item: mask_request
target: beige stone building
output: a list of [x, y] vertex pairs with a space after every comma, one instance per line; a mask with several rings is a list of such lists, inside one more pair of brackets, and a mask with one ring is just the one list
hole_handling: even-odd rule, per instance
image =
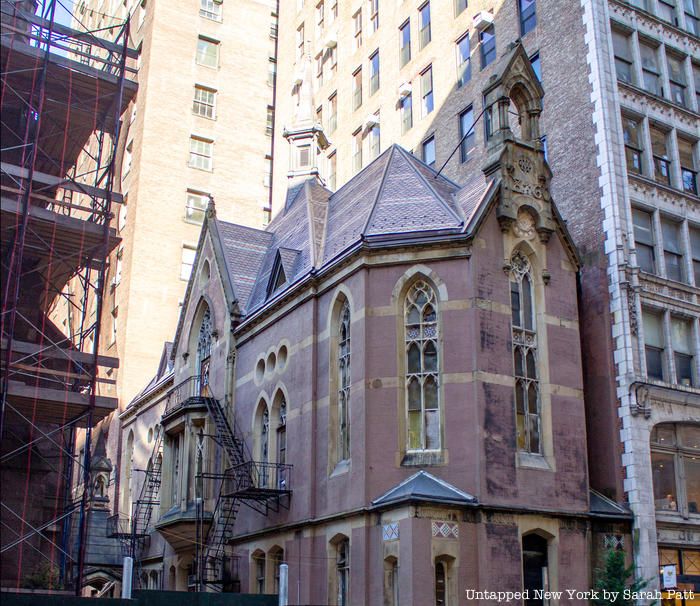
[[214, 196], [221, 215], [244, 225], [261, 227], [269, 218], [270, 185], [276, 29], [275, 1], [271, 0], [247, 0], [235, 3], [216, 0], [85, 0], [76, 4], [76, 17], [94, 27], [107, 27], [130, 12], [132, 46], [139, 50], [139, 95], [124, 117], [120, 178], [124, 201], [115, 219], [122, 244], [112, 258], [105, 306], [107, 321], [100, 344], [104, 352], [128, 362], [115, 371], [116, 391], [123, 408], [143, 386], [157, 364], [162, 343], [171, 339], [195, 252], [208, 195]]

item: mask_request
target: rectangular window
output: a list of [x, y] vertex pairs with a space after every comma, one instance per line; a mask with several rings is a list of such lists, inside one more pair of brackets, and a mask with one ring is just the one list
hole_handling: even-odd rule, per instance
[[353, 140], [352, 144], [353, 150], [353, 171], [358, 172], [362, 167], [362, 131], [363, 130], [359, 129], [353, 133]]
[[408, 20], [399, 28], [400, 48], [400, 67], [402, 67], [408, 63], [411, 59], [410, 34], [410, 20]]
[[652, 379], [660, 380], [664, 380], [663, 363], [664, 346], [663, 329], [663, 319], [662, 315], [648, 310], [643, 310], [643, 319], [645, 350], [645, 354], [647, 370], [647, 376]]
[[639, 209], [632, 209], [635, 244], [637, 256], [637, 262], [641, 270], [650, 273], [656, 273], [655, 262], [655, 253], [653, 232], [652, 225], [652, 214]]
[[[369, 142], [370, 160], [376, 158], [380, 153], [380, 126], [378, 123], [373, 125], [370, 129], [369, 134]], [[379, 114], [375, 114], [378, 120], [379, 118]]]
[[696, 384], [693, 379], [693, 359], [692, 336], [692, 329], [691, 322], [681, 318], [671, 317], [671, 336], [675, 367], [676, 384], [690, 387]]
[[329, 135], [336, 131], [337, 125], [337, 95], [335, 92], [329, 99], [329, 104], [328, 129]]
[[130, 171], [132, 166], [133, 158], [133, 140], [126, 145], [124, 156], [122, 163], [122, 180]]
[[692, 259], [693, 271], [695, 286], [700, 287], [700, 227], [689, 226], [690, 244]]
[[693, 152], [693, 143], [678, 136], [678, 145], [681, 171], [682, 185], [684, 191], [697, 195], [698, 194], [697, 177], [697, 172], [694, 161]]
[[193, 113], [200, 116], [212, 119], [215, 119], [215, 113], [216, 91], [196, 84], [193, 103]]
[[337, 18], [338, 14], [338, 0], [330, 0], [330, 7], [329, 16], [328, 21], [329, 19], [329, 23], [333, 23]]
[[374, 94], [379, 89], [380, 83], [380, 74], [379, 51], [375, 51], [370, 57], [370, 96]]
[[301, 60], [304, 54], [305, 41], [304, 22], [296, 29], [296, 40], [297, 56], [297, 60]]
[[518, 0], [520, 19], [521, 36], [525, 35], [529, 32], [534, 29], [537, 23], [536, 14], [536, 5], [535, 0]]
[[202, 17], [213, 20], [217, 21], [221, 21], [222, 13], [222, 2], [215, 0], [200, 0], [200, 8], [199, 13]]
[[316, 30], [317, 37], [320, 37], [324, 29], [325, 10], [324, 2], [322, 1], [317, 4], [316, 9], [317, 32]]
[[436, 161], [435, 154], [435, 139], [433, 135], [422, 143], [422, 158], [425, 163], [429, 166], [434, 167]]
[[663, 243], [664, 258], [667, 278], [678, 282], [683, 281], [684, 274], [683, 267], [683, 260], [680, 236], [680, 224], [665, 218], [661, 219], [661, 228]]
[[413, 124], [412, 117], [412, 95], [410, 94], [400, 99], [401, 125], [401, 129], [402, 135], [409, 131]]
[[658, 48], [641, 40], [639, 41], [643, 79], [643, 85], [644, 89], [653, 94], [658, 96], [662, 96], [660, 73], [657, 56]]
[[334, 75], [337, 71], [337, 45], [328, 49], [327, 54], [328, 52], [327, 59], [329, 63], [331, 74]]
[[656, 452], [651, 452], [652, 478], [655, 506], [656, 510], [674, 511], [678, 511], [677, 500], [675, 464], [675, 458], [672, 453]]
[[276, 62], [274, 58], [270, 58], [268, 64], [268, 74], [267, 83], [270, 87], [274, 86], [276, 78]]
[[267, 106], [266, 123], [266, 136], [272, 136], [273, 132], [274, 124], [274, 108], [271, 106]]
[[431, 26], [430, 3], [428, 2], [419, 8], [419, 48], [422, 50], [431, 40]]
[[676, 11], [675, 0], [658, 0], [658, 16], [662, 19], [674, 25], [677, 25]]
[[670, 185], [670, 175], [671, 163], [669, 159], [667, 147], [667, 133], [651, 125], [650, 132], [652, 147], [652, 152], [654, 163], [654, 177], [656, 181], [665, 185]]
[[353, 15], [354, 31], [354, 42], [355, 50], [359, 49], [362, 44], [362, 10], [360, 9]]
[[623, 135], [625, 147], [627, 169], [629, 173], [643, 174], [642, 164], [643, 152], [641, 145], [641, 135], [640, 122], [634, 118], [622, 116], [623, 130]]
[[630, 47], [630, 36], [618, 30], [612, 29], [612, 35], [613, 47], [615, 59], [616, 73], [618, 80], [628, 83], [633, 83], [633, 62]]
[[180, 279], [185, 281], [189, 280], [196, 254], [196, 247], [188, 245], [183, 245], [181, 253], [181, 264]]
[[495, 26], [490, 25], [480, 33], [481, 68], [483, 69], [496, 59], [496, 49]]
[[541, 62], [540, 59], [539, 52], [533, 55], [530, 59], [530, 63], [537, 78], [539, 82], [542, 82]]
[[457, 81], [458, 87], [460, 87], [467, 83], [471, 78], [470, 46], [469, 35], [465, 34], [456, 42], [457, 64]]
[[190, 147], [189, 166], [195, 168], [211, 171], [213, 164], [212, 160], [213, 148], [213, 141], [193, 136], [190, 139]]
[[317, 55], [315, 59], [317, 85], [320, 89], [323, 83], [323, 51]]
[[360, 66], [353, 74], [353, 110], [357, 110], [362, 104], [362, 69]]
[[372, 32], [376, 32], [379, 27], [379, 0], [369, 0], [369, 7], [370, 21], [372, 28]]
[[272, 183], [272, 158], [269, 156], [265, 156], [265, 167], [264, 178], [263, 182], [265, 187], [270, 188]]
[[196, 63], [208, 67], [217, 68], [219, 64], [219, 42], [199, 36], [198, 40], [196, 56]]
[[328, 157], [328, 185], [330, 190], [334, 192], [336, 188], [337, 170], [337, 161], [336, 152], [332, 152]]
[[461, 162], [466, 162], [469, 157], [469, 152], [475, 147], [475, 132], [473, 128], [474, 122], [473, 108], [471, 106], [459, 115], [460, 152]]
[[692, 65], [692, 69], [696, 98], [696, 102], [698, 110], [700, 110], [700, 66], [693, 63]]
[[422, 107], [422, 117], [426, 116], [432, 112], [434, 108], [432, 71], [432, 66], [421, 73], [421, 85]]
[[667, 52], [667, 61], [669, 80], [671, 100], [679, 105], [686, 106], [686, 82], [684, 70], [684, 58]]
[[208, 195], [200, 192], [188, 190], [187, 193], [185, 213], [185, 220], [188, 222], [200, 224], [203, 222], [208, 203]]
[[467, 7], [468, 1], [466, 0], [454, 0], [454, 10], [455, 16], [456, 16], [462, 13]]
[[700, 9], [698, 0], [685, 0], [684, 4], [685, 14], [685, 26], [686, 30], [695, 36], [700, 38]]

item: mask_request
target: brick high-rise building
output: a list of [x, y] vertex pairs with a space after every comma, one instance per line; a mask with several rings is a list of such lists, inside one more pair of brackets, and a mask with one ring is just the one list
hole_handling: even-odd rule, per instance
[[[580, 287], [592, 486], [632, 508], [637, 531], [636, 560], [641, 575], [656, 584], [660, 565], [675, 565], [680, 584], [700, 586], [700, 552], [690, 548], [700, 543], [700, 464], [700, 389], [699, 297], [700, 289], [700, 209], [698, 205], [700, 74], [698, 35], [700, 11], [697, 0], [547, 0], [429, 0], [381, 1], [298, 0], [281, 5], [273, 209], [281, 209], [286, 191], [285, 174], [294, 175], [310, 161], [331, 191], [339, 188], [392, 143], [399, 143], [459, 183], [485, 163], [490, 114], [481, 92], [509, 47], [519, 37], [546, 89], [540, 134], [554, 175], [550, 189], [583, 256]], [[313, 62], [315, 119], [329, 141], [311, 150], [284, 143], [298, 100], [303, 58]]]
[[125, 153], [121, 159], [121, 189], [126, 199], [116, 223], [123, 243], [112, 257], [107, 304], [111, 317], [104, 329], [106, 350], [125, 362], [113, 377], [122, 408], [146, 382], [158, 361], [163, 342], [171, 339], [193, 259], [209, 195], [214, 197], [221, 214], [243, 224], [260, 227], [269, 219], [276, 35], [276, 2], [272, 0], [247, 0], [235, 3], [216, 0], [132, 0], [128, 2], [87, 0], [75, 4], [75, 18], [96, 27], [106, 27], [130, 13], [132, 45], [139, 50], [139, 95], [124, 116]]

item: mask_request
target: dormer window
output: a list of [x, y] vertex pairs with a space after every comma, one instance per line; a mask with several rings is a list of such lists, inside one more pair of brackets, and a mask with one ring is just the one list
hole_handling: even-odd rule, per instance
[[287, 281], [287, 279], [279, 252], [278, 252], [272, 269], [271, 276], [268, 286], [267, 295], [269, 297], [282, 287]]

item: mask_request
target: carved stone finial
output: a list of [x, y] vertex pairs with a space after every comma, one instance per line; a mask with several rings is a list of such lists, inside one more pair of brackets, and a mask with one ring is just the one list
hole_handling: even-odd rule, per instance
[[206, 215], [208, 219], [214, 219], [216, 216], [216, 211], [215, 202], [213, 197], [210, 193], [208, 196], [208, 202], [206, 211]]

